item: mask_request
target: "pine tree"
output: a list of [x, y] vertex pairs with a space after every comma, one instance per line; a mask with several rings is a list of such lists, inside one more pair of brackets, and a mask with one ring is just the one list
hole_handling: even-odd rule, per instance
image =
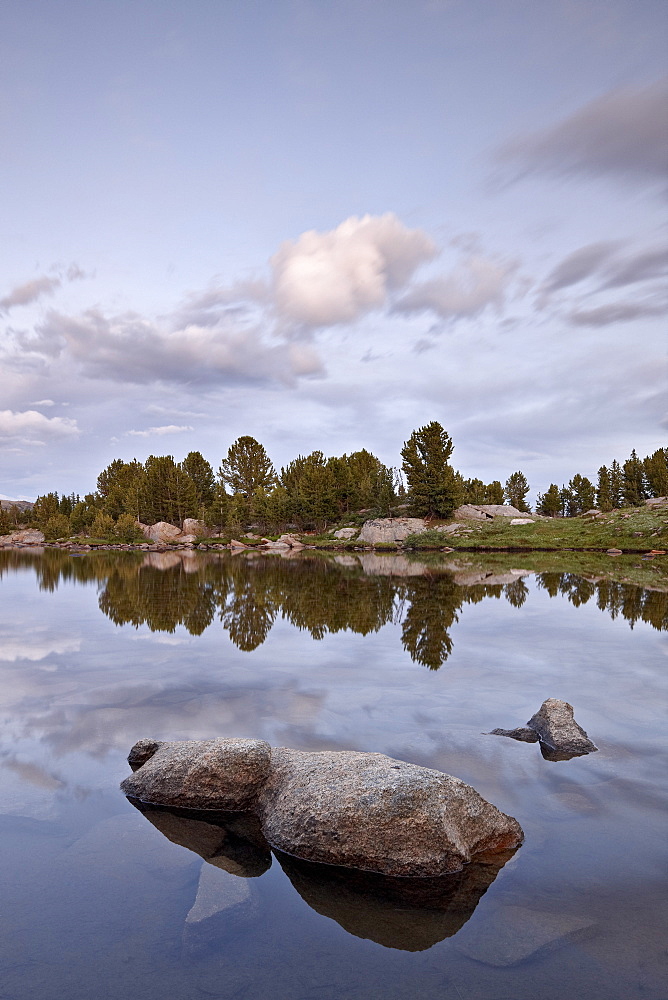
[[651, 455], [646, 457], [643, 461], [644, 474], [647, 486], [647, 490], [651, 497], [657, 497], [668, 496], [668, 448], [660, 448]]
[[593, 508], [595, 501], [595, 488], [589, 479], [578, 474], [575, 474], [569, 483], [568, 489], [570, 496], [569, 516], [577, 516]]
[[276, 475], [272, 464], [263, 446], [251, 436], [240, 436], [229, 449], [226, 458], [222, 461], [219, 471], [219, 475], [222, 481], [230, 486], [233, 494], [240, 494], [249, 500], [257, 490], [269, 490], [276, 483]]
[[623, 503], [623, 498], [624, 478], [622, 470], [616, 459], [611, 464], [609, 472], [610, 492], [610, 496], [613, 510], [621, 507]]
[[625, 505], [630, 506], [638, 506], [642, 504], [647, 495], [643, 463], [639, 459], [636, 453], [635, 449], [633, 449], [630, 457], [624, 462], [623, 469], [623, 500]]
[[597, 494], [597, 506], [602, 511], [609, 511], [613, 508], [613, 503], [610, 477], [610, 473], [606, 466], [601, 466], [598, 471], [598, 478], [596, 496]]
[[539, 494], [536, 508], [536, 512], [545, 516], [556, 517], [562, 512], [562, 504], [559, 487], [555, 484], [551, 484], [545, 494]]
[[530, 513], [530, 508], [526, 502], [525, 498], [530, 488], [527, 479], [521, 471], [517, 471], [509, 476], [505, 485], [505, 496], [509, 504], [513, 506], [520, 511]]
[[497, 480], [487, 485], [485, 489], [485, 504], [504, 504], [504, 496], [503, 487], [500, 481]]
[[213, 469], [208, 461], [203, 457], [199, 451], [191, 451], [180, 464], [182, 469], [188, 475], [195, 485], [198, 506], [207, 508], [213, 503], [215, 496], [216, 481]]
[[410, 504], [412, 511], [419, 516], [431, 516], [448, 517], [458, 505], [459, 498], [454, 472], [448, 461], [453, 451], [452, 439], [438, 422], [434, 421], [413, 432], [401, 451], [403, 461], [402, 468], [407, 478]]

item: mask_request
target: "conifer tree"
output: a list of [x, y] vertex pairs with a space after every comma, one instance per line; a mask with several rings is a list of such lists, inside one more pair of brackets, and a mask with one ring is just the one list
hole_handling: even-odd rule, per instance
[[216, 482], [213, 469], [210, 464], [199, 451], [191, 451], [181, 463], [181, 467], [194, 483], [197, 496], [198, 506], [207, 508], [214, 502]]
[[545, 516], [556, 517], [562, 512], [562, 504], [559, 487], [555, 484], [551, 484], [545, 494], [539, 494], [536, 508], [536, 512]]
[[637, 506], [642, 504], [647, 495], [643, 463], [639, 459], [636, 453], [635, 449], [633, 449], [630, 457], [624, 462], [623, 469], [623, 477], [624, 481], [623, 490], [623, 500], [625, 505], [632, 506]]
[[660, 448], [651, 455], [646, 457], [643, 462], [645, 477], [649, 494], [653, 497], [668, 496], [668, 448]]
[[611, 464], [609, 472], [610, 492], [610, 496], [613, 510], [621, 507], [623, 502], [623, 498], [624, 478], [622, 470], [616, 459]]
[[453, 451], [453, 444], [449, 435], [438, 422], [434, 421], [413, 432], [401, 451], [403, 461], [402, 468], [407, 478], [410, 506], [414, 513], [420, 516], [431, 516], [448, 517], [459, 503], [459, 498], [454, 472], [448, 461]]
[[485, 493], [485, 504], [504, 504], [504, 496], [503, 487], [500, 481], [496, 480], [486, 486]]
[[613, 506], [610, 477], [610, 473], [606, 466], [601, 466], [598, 471], [597, 492], [596, 490], [598, 508], [602, 511], [610, 511]]
[[521, 471], [517, 471], [509, 476], [505, 485], [505, 497], [510, 505], [523, 512], [530, 512], [530, 508], [526, 502], [525, 498], [530, 488], [527, 479]]
[[229, 449], [226, 458], [222, 461], [219, 471], [220, 479], [231, 488], [233, 494], [240, 494], [248, 500], [260, 489], [268, 490], [275, 484], [276, 476], [273, 466], [263, 446], [251, 436], [240, 436]]

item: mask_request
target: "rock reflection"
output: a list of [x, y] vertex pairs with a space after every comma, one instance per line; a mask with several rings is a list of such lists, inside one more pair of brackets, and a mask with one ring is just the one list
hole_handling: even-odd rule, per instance
[[193, 810], [169, 808], [144, 803], [134, 798], [127, 799], [171, 842], [187, 848], [202, 857], [205, 861], [234, 875], [247, 878], [258, 877], [270, 868], [272, 862], [270, 850], [262, 833], [258, 819], [252, 813], [224, 812], [198, 812]]
[[473, 914], [480, 900], [514, 851], [496, 856], [490, 863], [472, 862], [458, 872], [433, 878], [397, 878], [305, 861], [274, 851], [275, 856], [294, 887], [307, 904], [317, 912], [334, 920], [352, 935], [374, 941], [386, 947], [406, 951], [422, 951], [457, 933]]
[[199, 812], [150, 805], [129, 797], [130, 802], [169, 840], [194, 852], [210, 864], [242, 878], [260, 877], [270, 866], [273, 853], [290, 882], [305, 902], [318, 913], [334, 920], [350, 934], [374, 941], [388, 948], [420, 952], [457, 933], [473, 914], [480, 900], [502, 868], [515, 852], [511, 851], [481, 857], [458, 872], [434, 878], [395, 878], [374, 873], [305, 861], [271, 849], [263, 837], [258, 821], [252, 814]]
[[[528, 569], [488, 570], [454, 558], [419, 558], [402, 554], [386, 556], [368, 553], [327, 556], [310, 551], [288, 560], [251, 553], [234, 556], [221, 553], [194, 554], [190, 552], [134, 553], [103, 552], [74, 557], [58, 549], [35, 553], [11, 550], [0, 552], [0, 576], [8, 570], [32, 565], [41, 589], [55, 590], [61, 580], [100, 585], [99, 607], [115, 624], [147, 625], [152, 631], [173, 632], [179, 625], [198, 636], [218, 620], [236, 646], [245, 652], [255, 650], [266, 640], [276, 620], [282, 618], [317, 639], [346, 629], [365, 636], [392, 622], [401, 622], [401, 642], [413, 661], [431, 669], [439, 669], [454, 649], [451, 632], [463, 607], [489, 598], [504, 599], [519, 610], [526, 602], [529, 591], [524, 578], [534, 572]], [[534, 573], [538, 586], [552, 596], [565, 596], [575, 607], [593, 601], [613, 618], [623, 616], [631, 626], [641, 620], [658, 629], [668, 629], [668, 593], [590, 574], [545, 571]]]

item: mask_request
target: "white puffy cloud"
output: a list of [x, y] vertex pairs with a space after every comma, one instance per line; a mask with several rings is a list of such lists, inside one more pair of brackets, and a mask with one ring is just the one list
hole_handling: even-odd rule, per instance
[[405, 287], [419, 265], [433, 258], [437, 252], [435, 244], [422, 230], [406, 228], [393, 213], [380, 216], [351, 217], [329, 232], [307, 231], [296, 240], [284, 242], [271, 259], [274, 307], [278, 315], [285, 321], [310, 327], [328, 326], [353, 321], [369, 311], [384, 306], [392, 293]]
[[62, 438], [72, 438], [80, 433], [76, 420], [60, 417], [47, 418], [36, 410], [30, 410], [19, 412], [4, 409], [0, 414], [0, 444], [18, 441], [24, 444], [43, 444], [45, 439]]
[[516, 263], [498, 261], [478, 255], [467, 258], [459, 267], [448, 274], [417, 284], [397, 302], [394, 308], [396, 312], [413, 313], [423, 311], [432, 311], [442, 319], [449, 320], [476, 316], [490, 306], [500, 309], [504, 303], [510, 281], [516, 269]]

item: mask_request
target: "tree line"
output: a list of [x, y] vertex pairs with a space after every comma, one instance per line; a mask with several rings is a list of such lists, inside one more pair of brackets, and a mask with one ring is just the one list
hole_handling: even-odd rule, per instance
[[[378, 517], [400, 512], [423, 517], [448, 518], [460, 504], [511, 504], [521, 511], [530, 512], [526, 499], [530, 486], [522, 471], [513, 472], [504, 483], [464, 477], [452, 466], [453, 439], [435, 420], [413, 432], [401, 449], [402, 469], [388, 467], [367, 449], [328, 458], [319, 450], [297, 457], [277, 473], [263, 445], [251, 436], [240, 436], [230, 447], [217, 472], [199, 451], [192, 451], [179, 463], [171, 456], [149, 456], [146, 461], [114, 459], [98, 476], [95, 491], [84, 496], [51, 492], [38, 497], [30, 513], [0, 511], [0, 534], [11, 530], [18, 521], [32, 523], [53, 538], [79, 534], [130, 542], [143, 538], [137, 523], [151, 524], [161, 520], [180, 526], [186, 517], [203, 520], [215, 533], [246, 531], [251, 524], [268, 534], [284, 530], [319, 531], [361, 513]], [[560, 489], [555, 483], [538, 496], [537, 513], [552, 516], [574, 516], [596, 506], [603, 510], [640, 504], [649, 497], [668, 495], [668, 449], [663, 448], [641, 460], [634, 451], [624, 463], [614, 462], [599, 469], [597, 485], [579, 473]]]

